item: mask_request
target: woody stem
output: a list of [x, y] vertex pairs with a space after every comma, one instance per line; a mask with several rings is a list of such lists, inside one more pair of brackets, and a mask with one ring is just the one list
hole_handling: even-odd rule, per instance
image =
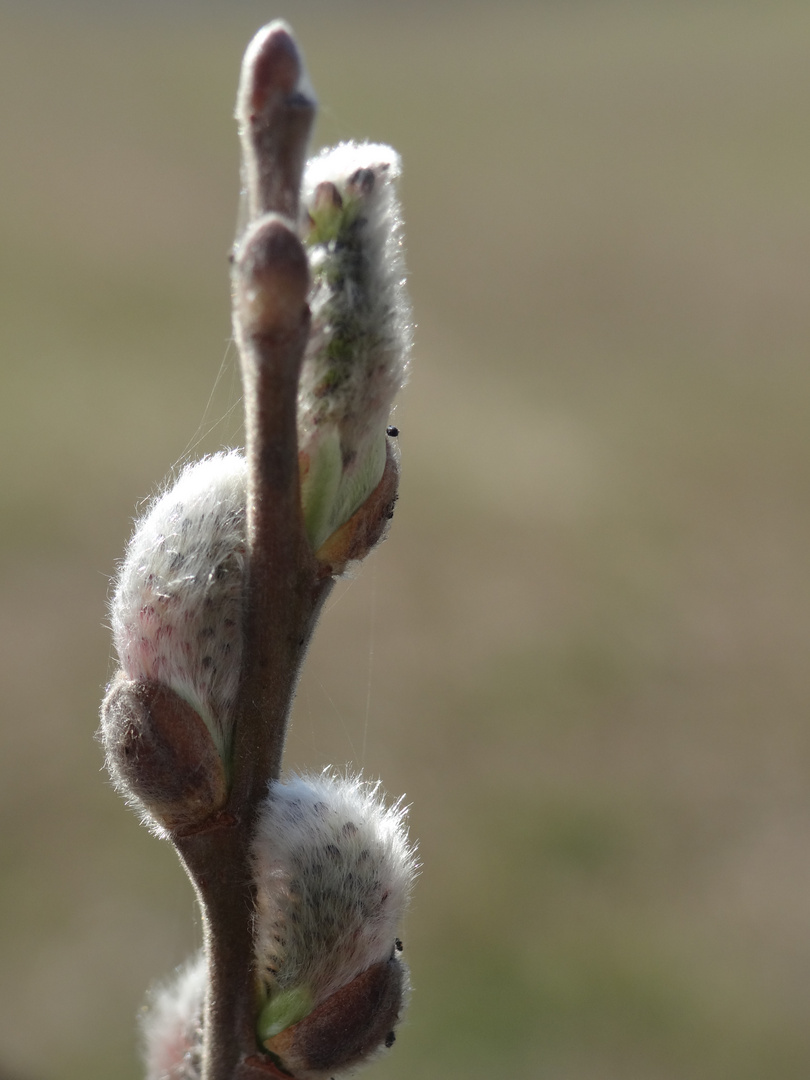
[[301, 89], [305, 82], [300, 54], [288, 29], [277, 22], [259, 32], [245, 55], [237, 105], [250, 224], [236, 246], [233, 264], [234, 331], [239, 349], [245, 402], [248, 474], [244, 640], [241, 682], [236, 706], [228, 801], [223, 811], [202, 830], [172, 837], [196, 890], [202, 911], [209, 982], [205, 1006], [202, 1080], [244, 1080], [276, 1072], [270, 1060], [257, 1055], [255, 1027], [258, 999], [252, 932], [254, 904], [250, 847], [258, 805], [270, 781], [279, 775], [289, 713], [303, 657], [332, 580], [319, 569], [304, 531], [301, 504], [296, 419], [298, 379], [309, 328], [307, 259], [296, 232], [300, 184], [314, 104]]

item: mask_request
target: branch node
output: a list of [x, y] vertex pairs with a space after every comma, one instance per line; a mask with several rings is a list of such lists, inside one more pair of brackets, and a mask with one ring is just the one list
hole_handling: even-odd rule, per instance
[[233, 266], [234, 298], [234, 319], [240, 333], [254, 338], [292, 330], [299, 325], [304, 311], [309, 283], [309, 272], [306, 254], [300, 241], [288, 222], [276, 214], [266, 214], [251, 225], [239, 245]]

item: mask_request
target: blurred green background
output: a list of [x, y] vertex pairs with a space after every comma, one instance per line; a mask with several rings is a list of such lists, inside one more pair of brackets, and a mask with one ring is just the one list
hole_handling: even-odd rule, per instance
[[705, 2], [355, 3], [0, 1], [0, 531], [2, 584], [0, 670], [0, 1061], [14, 1080], [134, 1080], [139, 1074], [135, 1017], [147, 985], [185, 957], [200, 933], [191, 892], [170, 850], [150, 837], [107, 785], [94, 735], [99, 697], [113, 669], [104, 614], [110, 579], [139, 503], [184, 456], [240, 441], [239, 389], [229, 327], [227, 256], [238, 204], [237, 147], [231, 114], [241, 53], [255, 29], [278, 14], [294, 23], [322, 103], [315, 144], [363, 136], [393, 143], [404, 156], [403, 194], [417, 331], [412, 380], [396, 412], [405, 470], [392, 538], [330, 602], [303, 678], [288, 755], [291, 767], [354, 763], [408, 797], [425, 867], [404, 935], [416, 987], [407, 1025], [374, 1077], [456, 1080], [739, 1080], [810, 1075], [810, 569], [810, 4]]

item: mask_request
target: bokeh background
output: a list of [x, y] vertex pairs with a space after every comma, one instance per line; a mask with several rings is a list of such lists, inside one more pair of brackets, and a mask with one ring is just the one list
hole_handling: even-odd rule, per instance
[[230, 338], [227, 263], [238, 198], [237, 145], [231, 114], [241, 53], [256, 28], [278, 14], [294, 23], [322, 103], [315, 145], [358, 136], [392, 142], [400, 151], [417, 335], [412, 380], [396, 411], [405, 470], [392, 538], [329, 603], [302, 682], [289, 749], [290, 767], [353, 763], [408, 797], [425, 867], [404, 935], [416, 990], [406, 1026], [375, 1077], [456, 1080], [703, 1080], [806, 1077], [810, 1071], [810, 370], [810, 5], [795, 1], [414, 3], [2, 0], [0, 4], [0, 701], [0, 1062], [10, 1080], [133, 1080], [140, 1075], [135, 1018], [147, 986], [183, 959], [200, 935], [191, 892], [171, 851], [145, 833], [107, 784], [94, 734], [99, 696], [113, 669], [105, 612], [110, 578], [141, 500], [186, 456], [240, 441], [239, 386]]

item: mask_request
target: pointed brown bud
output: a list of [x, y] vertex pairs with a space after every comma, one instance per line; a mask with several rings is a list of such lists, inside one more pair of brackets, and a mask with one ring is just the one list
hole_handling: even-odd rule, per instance
[[295, 41], [288, 27], [282, 21], [278, 20], [259, 30], [248, 47], [244, 61], [244, 85], [240, 88], [245, 97], [244, 103], [253, 116], [266, 108], [274, 96], [282, 97], [290, 94], [295, 90], [301, 76], [302, 62]]
[[258, 219], [248, 230], [238, 247], [233, 268], [234, 298], [234, 317], [237, 330], [248, 336], [258, 336], [282, 332], [299, 326], [304, 315], [309, 284], [309, 272], [306, 254], [297, 236], [284, 219], [276, 215], [268, 214]]
[[248, 203], [248, 221], [268, 211], [280, 212], [295, 221], [298, 217], [299, 193], [309, 135], [315, 112], [314, 93], [308, 79], [302, 57], [289, 27], [278, 19], [261, 29], [250, 44], [243, 60], [236, 110], [243, 155], [243, 177]]

